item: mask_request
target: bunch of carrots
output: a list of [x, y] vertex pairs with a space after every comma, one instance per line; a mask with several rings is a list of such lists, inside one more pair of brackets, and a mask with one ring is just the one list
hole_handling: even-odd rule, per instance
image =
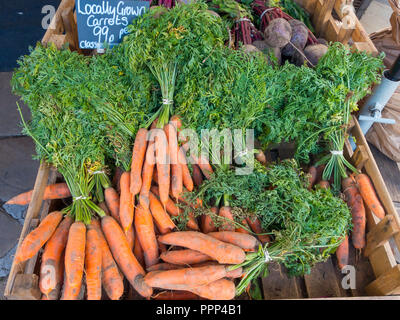
[[[211, 299], [232, 299], [235, 295], [234, 279], [242, 276], [242, 269], [231, 270], [230, 264], [241, 264], [245, 258], [245, 251], [255, 251], [260, 243], [256, 238], [239, 229], [234, 229], [227, 223], [217, 229], [208, 215], [201, 217], [201, 229], [192, 211], [188, 212], [187, 231], [177, 232], [172, 217], [182, 216], [181, 204], [193, 209], [202, 205], [200, 200], [194, 205], [184, 199], [183, 193], [193, 190], [194, 184], [201, 185], [203, 177], [209, 178], [213, 169], [207, 161], [192, 155], [194, 162], [192, 175], [189, 170], [184, 148], [179, 148], [178, 135], [181, 125], [179, 117], [173, 117], [162, 129], [156, 128], [157, 120], [152, 123], [151, 131], [143, 128], [137, 132], [133, 148], [131, 170], [115, 174], [116, 187], [106, 186], [104, 192], [105, 202], [98, 205], [107, 213], [99, 218], [93, 216], [89, 226], [59, 211], [52, 212], [41, 221], [40, 225], [25, 237], [15, 257], [15, 264], [33, 258], [43, 248], [39, 286], [44, 299], [57, 299], [72, 300], [81, 298], [86, 286], [86, 298], [92, 300], [102, 299], [102, 288], [110, 299], [120, 299], [124, 292], [124, 276], [141, 296], [148, 298], [168, 299], [174, 296], [193, 296]], [[65, 183], [58, 183], [46, 187], [44, 199], [66, 198], [71, 195]], [[31, 201], [32, 190], [9, 200], [8, 204], [26, 204]], [[234, 220], [229, 207], [220, 207], [218, 215]], [[260, 222], [248, 220], [253, 229], [261, 232]], [[175, 290], [153, 295], [153, 288]]]
[[[351, 240], [355, 249], [360, 250], [364, 249], [366, 244], [366, 206], [378, 219], [383, 219], [385, 216], [385, 211], [376, 193], [373, 185], [368, 175], [361, 173], [356, 174], [352, 174], [348, 177], [342, 180], [342, 193], [347, 204], [351, 211], [353, 228], [351, 234]], [[316, 184], [323, 188], [329, 189], [330, 185], [333, 181], [322, 180], [322, 174], [326, 165], [320, 165], [318, 166], [311, 166], [308, 171], [309, 175], [309, 189], [313, 188]], [[349, 235], [346, 235], [336, 251], [336, 255], [338, 262], [338, 267], [341, 269], [349, 263]]]

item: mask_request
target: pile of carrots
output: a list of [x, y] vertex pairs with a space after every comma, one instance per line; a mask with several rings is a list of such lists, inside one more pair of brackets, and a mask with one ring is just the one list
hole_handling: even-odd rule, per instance
[[[351, 233], [351, 241], [355, 249], [360, 250], [364, 249], [366, 244], [366, 207], [379, 219], [383, 219], [385, 216], [385, 211], [376, 193], [370, 178], [365, 173], [359, 173], [355, 175], [352, 173], [349, 177], [342, 180], [342, 192], [345, 200], [352, 213], [352, 221], [353, 227]], [[311, 166], [308, 171], [309, 175], [309, 190], [317, 184], [322, 188], [330, 188], [330, 181], [321, 180], [324, 165], [318, 166]], [[346, 235], [341, 244], [336, 251], [336, 255], [338, 263], [338, 267], [341, 269], [349, 263], [349, 235]]]
[[[52, 212], [41, 221], [40, 225], [25, 237], [15, 257], [15, 263], [23, 262], [35, 256], [42, 249], [39, 286], [44, 299], [58, 299], [69, 300], [82, 299], [85, 293], [88, 300], [101, 300], [103, 288], [109, 299], [116, 300], [124, 295], [124, 277], [143, 298], [168, 299], [179, 298], [233, 299], [235, 295], [235, 285], [233, 279], [243, 277], [241, 268], [232, 269], [230, 265], [241, 264], [245, 259], [247, 251], [255, 251], [261, 243], [269, 241], [268, 237], [260, 235], [258, 240], [243, 228], [234, 228], [230, 207], [212, 208], [213, 213], [226, 218], [227, 222], [217, 229], [209, 215], [202, 216], [198, 222], [192, 210], [203, 204], [199, 199], [195, 205], [184, 200], [183, 193], [194, 189], [194, 185], [200, 185], [205, 178], [210, 178], [213, 171], [211, 165], [203, 159], [193, 156], [192, 174], [188, 167], [184, 148], [180, 148], [178, 142], [178, 130], [182, 127], [178, 117], [172, 117], [170, 122], [161, 129], [157, 129], [154, 122], [150, 131], [143, 128], [137, 132], [133, 148], [131, 171], [117, 172], [114, 181], [117, 185], [107, 187], [104, 191], [105, 202], [98, 205], [107, 213], [100, 218], [93, 216], [90, 225], [75, 220], [59, 211]], [[44, 199], [65, 198], [71, 196], [64, 182], [46, 187]], [[183, 211], [178, 202], [190, 209], [186, 231], [178, 231], [172, 217], [180, 217]], [[31, 201], [31, 191], [13, 198], [7, 204], [26, 204]], [[260, 221], [248, 219], [242, 222], [256, 233], [262, 233]], [[154, 293], [152, 288], [167, 291]]]

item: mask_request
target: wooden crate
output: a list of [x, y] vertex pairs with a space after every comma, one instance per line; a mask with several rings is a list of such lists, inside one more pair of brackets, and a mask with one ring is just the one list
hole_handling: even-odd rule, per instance
[[[356, 119], [354, 117], [350, 130], [356, 141], [357, 148], [353, 153], [347, 141], [345, 153], [348, 159], [357, 167], [362, 170], [370, 176], [380, 199], [386, 211], [387, 216], [381, 221], [368, 211], [367, 224], [368, 228], [366, 254], [368, 258], [358, 255], [353, 248], [351, 252], [350, 262], [357, 266], [357, 288], [353, 290], [344, 290], [340, 284], [344, 275], [339, 272], [334, 257], [323, 263], [318, 264], [313, 270], [311, 274], [304, 277], [288, 278], [281, 266], [272, 266], [270, 276], [262, 279], [265, 299], [318, 299], [322, 298], [349, 299], [380, 299], [382, 295], [386, 299], [400, 299], [395, 295], [400, 294], [400, 267], [397, 263], [395, 257], [398, 253], [400, 248], [400, 222], [389, 194], [372, 154]], [[368, 36], [358, 19], [350, 12], [342, 12], [341, 7], [345, 0], [295, 0], [310, 12], [317, 33], [329, 41], [337, 41], [350, 44], [353, 48], [367, 51], [373, 54], [377, 54], [377, 50]], [[49, 28], [42, 40], [42, 44], [53, 43], [59, 48], [69, 42], [70, 49], [91, 55], [91, 51], [79, 51], [76, 23], [76, 14], [74, 10], [74, 0], [62, 0]], [[40, 261], [37, 255], [26, 262], [17, 264], [13, 263], [8, 279], [4, 294], [7, 299], [40, 299], [41, 295], [38, 286], [38, 268]], [[56, 181], [57, 175], [56, 171], [43, 162], [39, 168], [34, 188], [33, 197], [28, 209], [18, 246], [22, 240], [48, 213], [52, 209], [57, 209], [60, 204], [55, 201], [42, 201], [45, 186]], [[332, 15], [333, 9], [341, 19], [355, 18], [354, 29], [348, 29], [338, 25]], [[287, 157], [289, 145], [275, 150], [279, 157]]]

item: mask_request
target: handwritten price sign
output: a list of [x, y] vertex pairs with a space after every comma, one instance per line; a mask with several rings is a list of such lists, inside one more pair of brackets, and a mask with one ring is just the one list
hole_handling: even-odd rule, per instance
[[76, 7], [79, 43], [79, 47], [83, 49], [104, 49], [105, 42], [110, 47], [120, 43], [124, 35], [128, 33], [127, 27], [133, 20], [146, 12], [149, 8], [149, 1], [101, 0], [76, 0]]

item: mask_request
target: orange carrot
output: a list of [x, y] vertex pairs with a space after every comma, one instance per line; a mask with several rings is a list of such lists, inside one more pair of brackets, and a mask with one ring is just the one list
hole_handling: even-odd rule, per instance
[[101, 249], [102, 257], [102, 284], [108, 297], [112, 300], [119, 300], [123, 293], [124, 289], [123, 278], [113, 257], [109, 247], [103, 233], [101, 229], [100, 223], [98, 220], [92, 219], [91, 223], [89, 228], [93, 227], [97, 232]]
[[146, 153], [145, 161], [143, 166], [142, 175], [142, 186], [140, 192], [139, 199], [139, 203], [146, 208], [149, 208], [149, 192], [151, 185], [152, 180], [153, 178], [153, 174], [155, 162], [155, 157], [154, 142], [149, 142], [149, 144]]
[[316, 182], [317, 178], [317, 168], [315, 166], [311, 166], [308, 171], [309, 177], [309, 183], [308, 188], [310, 191]]
[[157, 271], [173, 270], [178, 269], [183, 267], [179, 265], [176, 265], [168, 263], [158, 263], [146, 269], [148, 271], [146, 272]]
[[194, 287], [203, 286], [220, 279], [226, 276], [226, 267], [222, 265], [213, 265], [197, 268], [184, 268], [175, 270], [157, 271], [148, 272], [144, 278], [145, 283], [149, 286], [166, 289], [186, 289], [186, 287], [192, 288]]
[[256, 160], [258, 160], [261, 164], [266, 165], [267, 165], [267, 159], [264, 152], [261, 150], [259, 150], [255, 155]]
[[377, 196], [372, 183], [369, 177], [365, 174], [360, 174], [356, 175], [356, 180], [360, 193], [366, 204], [373, 213], [374, 215], [380, 219], [383, 219], [385, 215], [385, 211], [380, 202]]
[[63, 217], [63, 213], [59, 211], [54, 211], [46, 216], [40, 223], [38, 227], [29, 233], [25, 238], [21, 244], [14, 259], [15, 264], [28, 260], [37, 254], [40, 249], [50, 238], [56, 229]]
[[330, 189], [330, 182], [326, 180], [321, 180], [318, 184], [321, 188], [326, 189]]
[[64, 291], [63, 295], [62, 300], [77, 300], [81, 289], [83, 274], [85, 258], [86, 232], [86, 228], [83, 222], [78, 222], [73, 223], [70, 228], [68, 236], [68, 240], [66, 245], [65, 254], [65, 277]]
[[120, 204], [119, 215], [121, 227], [126, 234], [132, 226], [133, 219], [134, 213], [134, 202], [133, 204], [134, 199], [130, 191], [130, 172], [125, 172], [121, 175], [120, 182], [120, 187], [121, 191], [120, 198]]
[[178, 158], [180, 165], [181, 163], [182, 171], [182, 176], [183, 184], [189, 192], [193, 191], [194, 186], [192, 178], [189, 170], [184, 152], [182, 148], [179, 148], [178, 154]]
[[64, 268], [65, 254], [65, 250], [63, 250], [62, 254], [58, 262], [59, 262], [57, 267], [56, 270], [56, 280], [57, 284], [55, 288], [51, 291], [50, 291], [48, 295], [47, 300], [59, 300], [60, 294], [61, 293], [64, 279], [64, 272], [65, 266]]
[[[205, 214], [201, 216], [201, 228], [203, 233], [207, 233], [217, 231], [217, 228], [216, 228], [212, 219], [211, 215]], [[218, 213], [218, 209], [217, 207], [213, 207], [209, 210], [216, 216]]]
[[346, 235], [343, 240], [341, 244], [338, 247], [336, 251], [336, 256], [338, 261], [338, 265], [340, 269], [343, 269], [344, 266], [348, 265], [349, 253], [349, 247], [348, 236]]
[[210, 179], [213, 172], [213, 170], [209, 162], [204, 156], [200, 155], [200, 157], [198, 157], [192, 154], [192, 158], [194, 159], [194, 162], [198, 165], [202, 172], [204, 176], [208, 179]]
[[351, 236], [353, 245], [356, 249], [361, 249], [365, 247], [366, 242], [365, 238], [366, 226], [366, 214], [364, 204], [361, 196], [359, 192], [357, 187], [351, 178], [347, 178], [342, 180], [343, 193], [344, 193], [346, 202], [351, 210], [352, 216], [352, 221], [353, 227]]
[[224, 279], [220, 279], [210, 283], [204, 286], [200, 286], [195, 288], [188, 289], [192, 292], [203, 298], [214, 300], [230, 300], [234, 299], [235, 295], [235, 285], [232, 280]]
[[157, 132], [154, 137], [155, 145], [155, 151], [156, 163], [158, 178], [160, 200], [164, 207], [167, 202], [170, 189], [170, 175], [169, 152], [169, 148], [167, 139], [164, 131], [160, 129], [154, 129], [158, 131]]
[[152, 289], [144, 283], [143, 278], [145, 272], [144, 270], [135, 257], [130, 248], [125, 235], [115, 219], [109, 216], [102, 217], [101, 223], [102, 229], [107, 240], [107, 242], [116, 261], [126, 278], [137, 292], [144, 297], [150, 297], [152, 294]]
[[153, 297], [153, 299], [158, 300], [198, 300], [199, 296], [193, 293], [188, 291], [179, 290], [175, 290], [173, 291], [164, 291], [159, 293]]
[[242, 219], [241, 221], [241, 225], [243, 225], [243, 227], [237, 227], [235, 230], [235, 232], [237, 232], [245, 234], [252, 234], [247, 230], [251, 230], [248, 224], [246, 219]]
[[262, 244], [264, 244], [271, 241], [269, 235], [265, 235], [261, 234], [264, 233], [261, 227], [261, 223], [257, 217], [253, 217], [255, 218], [246, 218], [246, 220], [248, 223], [252, 231], [256, 234], [257, 238], [261, 241]]
[[118, 221], [120, 220], [119, 214], [120, 206], [120, 199], [118, 194], [116, 190], [112, 187], [109, 187], [104, 190], [105, 201], [108, 208], [112, 216]]
[[185, 249], [183, 250], [172, 250], [165, 252], [160, 255], [160, 258], [164, 261], [171, 264], [182, 265], [190, 265], [206, 261], [213, 260], [208, 256], [200, 252], [193, 250], [189, 249]]
[[85, 261], [86, 282], [87, 296], [87, 300], [101, 300], [101, 282], [102, 260], [102, 251], [98, 234], [96, 230], [89, 228], [87, 232], [86, 238]]
[[144, 259], [146, 268], [155, 264], [158, 263], [159, 257], [158, 249], [158, 245], [154, 229], [153, 219], [149, 210], [143, 207], [139, 204], [136, 209], [135, 219], [134, 220], [136, 235], [139, 239], [140, 244], [143, 251]]
[[115, 170], [114, 177], [113, 175], [112, 185], [116, 190], [119, 194], [120, 192], [120, 181], [119, 183], [122, 173], [124, 172], [121, 168], [117, 167]]
[[245, 259], [245, 252], [240, 248], [231, 244], [223, 242], [208, 235], [193, 231], [183, 231], [179, 232], [174, 232], [159, 236], [158, 240], [168, 245], [180, 246], [201, 252], [209, 256], [220, 263], [233, 264], [241, 264]]
[[131, 224], [127, 232], [126, 231], [126, 235], [129, 247], [133, 250], [135, 242], [135, 236], [133, 224]]
[[133, 250], [135, 256], [142, 267], [144, 268], [145, 265], [144, 260], [144, 256], [142, 248], [139, 241], [138, 237], [135, 237], [134, 249]]
[[179, 164], [178, 153], [179, 149], [177, 137], [177, 133], [174, 125], [170, 124], [166, 124], [164, 127], [164, 131], [166, 135], [168, 142], [170, 159], [171, 163], [171, 192], [175, 199], [182, 193], [183, 184], [182, 169], [180, 162]]
[[222, 226], [217, 229], [220, 231], [234, 231], [235, 229], [235, 225], [233, 224], [234, 218], [231, 211], [231, 207], [227, 206], [220, 207], [218, 215], [221, 217], [223, 217], [223, 222]]
[[[226, 277], [229, 278], [238, 278], [242, 277], [243, 273], [243, 268], [241, 267], [237, 268], [233, 270], [230, 270], [231, 265], [224, 265], [227, 267], [226, 272], [227, 272]], [[199, 267], [213, 265], [218, 265], [218, 262], [216, 261], [206, 261], [204, 262], [203, 262], [191, 265], [191, 267], [195, 267], [193, 268]]]
[[62, 267], [61, 260], [62, 254], [66, 246], [68, 235], [69, 229], [74, 220], [70, 216], [65, 216], [49, 240], [46, 244], [43, 252], [40, 270], [40, 276], [39, 287], [41, 292], [48, 297], [51, 291], [52, 291], [58, 287], [58, 292], [59, 292], [61, 285], [58, 280], [59, 269], [61, 265]]
[[[167, 211], [169, 215], [177, 217], [178, 216], [182, 213], [180, 208], [169, 198], [166, 204], [166, 211]], [[192, 212], [189, 214], [187, 226], [191, 229], [196, 230], [200, 230], [196, 220], [195, 219]], [[159, 192], [158, 187], [154, 186], [151, 186], [151, 191], [154, 195], [159, 196]]]
[[148, 130], [144, 128], [140, 128], [137, 132], [132, 153], [131, 169], [130, 186], [130, 190], [133, 197], [140, 192], [142, 184], [142, 180], [141, 176], [143, 163], [146, 150], [147, 146], [147, 140]]
[[173, 115], [170, 119], [169, 123], [173, 124], [176, 129], [176, 130], [180, 130], [182, 126], [182, 123], [180, 117], [177, 115]]
[[165, 211], [161, 203], [158, 199], [154, 194], [150, 192], [149, 194], [150, 206], [150, 210], [156, 224], [161, 234], [164, 234], [170, 232], [177, 227], [175, 225], [174, 223], [171, 219], [170, 217]]
[[192, 166], [193, 170], [193, 174], [192, 172], [194, 184], [198, 187], [203, 183], [203, 177], [200, 169], [198, 165], [194, 164]]
[[104, 202], [100, 202], [99, 204], [98, 202], [98, 206], [107, 214], [105, 215], [110, 215], [111, 213], [107, 206], [108, 205]]
[[[51, 184], [46, 186], [44, 193], [43, 200], [61, 199], [70, 197], [71, 195], [70, 191], [66, 183], [57, 183]], [[32, 198], [33, 190], [22, 193], [8, 200], [5, 204], [12, 205], [26, 205], [30, 203]]]
[[221, 231], [217, 232], [212, 232], [207, 234], [221, 241], [233, 244], [243, 249], [258, 249], [260, 245], [260, 243], [256, 238], [251, 235], [237, 232], [225, 231]]

